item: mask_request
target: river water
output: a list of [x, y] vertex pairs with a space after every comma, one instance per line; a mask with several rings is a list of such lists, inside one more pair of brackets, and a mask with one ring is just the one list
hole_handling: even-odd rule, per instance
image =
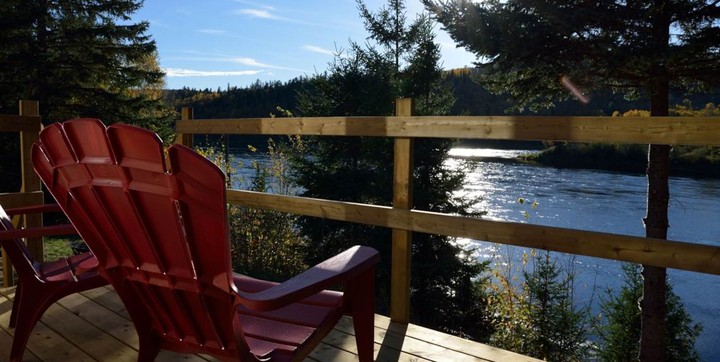
[[[451, 155], [457, 157], [446, 161], [449, 167], [467, 167], [466, 186], [458, 193], [481, 198], [474, 208], [486, 212], [485, 219], [524, 222], [534, 224], [639, 236], [645, 235], [642, 220], [645, 214], [646, 181], [645, 176], [590, 170], [560, 169], [512, 162], [517, 156], [528, 151], [477, 149], [453, 149]], [[720, 245], [720, 224], [717, 220], [720, 213], [720, 180], [681, 178], [672, 178], [670, 182], [669, 239], [708, 244]], [[703, 332], [696, 342], [696, 347], [704, 361], [720, 361], [720, 276], [674, 270], [668, 270], [669, 279], [694, 321], [703, 324]], [[617, 292], [622, 283], [620, 262], [590, 257], [577, 256], [573, 258], [561, 254], [557, 256], [559, 265], [572, 265], [576, 274], [575, 285], [575, 299], [581, 306], [590, 303], [594, 314], [599, 313], [599, 298], [608, 288]], [[501, 257], [518, 263], [524, 249], [474, 240], [461, 240], [464, 244], [478, 248], [478, 257], [482, 259]], [[517, 201], [523, 197], [523, 204]], [[535, 201], [536, 207], [529, 206]]]
[[[457, 194], [479, 199], [473, 209], [486, 212], [484, 218], [639, 236], [645, 235], [642, 220], [645, 214], [646, 180], [644, 176], [592, 170], [559, 169], [515, 162], [516, 156], [532, 151], [458, 148], [451, 150], [451, 158], [446, 161], [448, 167], [466, 169], [466, 184]], [[710, 179], [672, 178], [670, 182], [671, 193], [669, 238], [675, 240], [720, 245], [720, 180]], [[668, 270], [669, 279], [694, 321], [702, 324], [704, 330], [696, 342], [696, 347], [704, 361], [720, 361], [720, 276], [674, 270]], [[599, 301], [607, 289], [617, 291], [622, 284], [621, 262], [596, 258], [556, 254], [558, 264], [573, 267], [575, 274], [575, 299], [579, 306], [589, 305], [595, 315], [600, 312]], [[518, 266], [525, 248], [498, 245], [484, 241], [463, 239], [460, 243], [477, 250], [478, 259], [509, 260]], [[241, 180], [249, 180], [254, 173], [246, 154], [235, 153], [235, 168]], [[255, 161], [267, 162], [267, 157], [258, 152], [252, 157]], [[527, 202], [520, 204], [519, 197]], [[530, 207], [534, 201], [537, 207]]]

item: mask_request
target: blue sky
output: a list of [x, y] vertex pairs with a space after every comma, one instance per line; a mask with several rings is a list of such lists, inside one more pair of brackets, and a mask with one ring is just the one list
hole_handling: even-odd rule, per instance
[[[256, 81], [284, 81], [300, 76], [311, 76], [324, 71], [336, 51], [348, 48], [349, 40], [364, 42], [368, 35], [359, 16], [355, 0], [145, 0], [144, 7], [133, 16], [134, 21], [146, 20], [150, 22], [149, 33], [157, 43], [161, 67], [166, 71], [166, 88], [175, 89], [182, 87], [224, 89], [228, 86], [245, 86]], [[442, 63], [445, 69], [470, 66], [475, 57], [462, 49], [458, 49], [448, 35], [436, 26], [437, 42], [441, 44], [443, 56]], [[415, 14], [424, 10], [419, 0], [406, 0], [407, 19], [415, 19]], [[387, 4], [387, 0], [366, 0], [367, 7], [374, 11]]]

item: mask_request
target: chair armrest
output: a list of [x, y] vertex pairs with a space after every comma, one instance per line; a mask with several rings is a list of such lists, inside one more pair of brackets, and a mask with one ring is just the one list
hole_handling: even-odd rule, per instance
[[6, 209], [5, 212], [10, 216], [25, 214], [47, 213], [50, 212], [62, 212], [62, 210], [58, 204], [46, 204], [42, 205], [37, 205], [21, 207]]
[[[61, 225], [54, 225], [21, 229], [0, 230], [0, 239], [7, 240], [12, 239], [29, 238], [54, 235], [69, 235], [78, 234], [74, 226], [70, 224], [63, 224]], [[46, 204], [44, 205], [38, 205], [13, 208], [5, 210], [5, 213], [10, 216], [41, 213], [58, 212], [62, 212], [61, 208], [56, 204]]]
[[254, 293], [239, 291], [237, 292], [240, 297], [240, 303], [247, 308], [258, 311], [271, 310], [279, 308], [317, 293], [323, 290], [351, 279], [372, 268], [379, 260], [379, 253], [373, 248], [362, 246], [354, 246], [341, 253], [320, 263], [300, 274], [282, 283], [261, 291]]
[[44, 236], [69, 235], [78, 234], [74, 226], [70, 224], [64, 224], [62, 225], [55, 225], [22, 229], [0, 230], [0, 239], [5, 240], [40, 237]]

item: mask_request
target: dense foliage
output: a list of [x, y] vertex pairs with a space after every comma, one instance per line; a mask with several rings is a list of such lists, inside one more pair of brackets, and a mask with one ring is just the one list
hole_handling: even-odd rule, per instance
[[55, 122], [78, 116], [102, 118], [107, 123], [123, 122], [136, 123], [158, 132], [171, 114], [163, 113], [159, 96], [143, 92], [148, 88], [162, 88], [163, 74], [154, 60], [156, 48], [153, 40], [146, 34], [149, 24], [145, 22], [129, 23], [132, 14], [142, 6], [142, 0], [111, 0], [97, 1], [81, 0], [59, 1], [35, 0], [28, 1], [11, 0], [0, 3], [0, 40], [3, 45], [0, 57], [0, 107], [15, 110], [18, 99], [31, 99], [40, 101], [44, 122]]
[[673, 86], [697, 90], [719, 85], [720, 81], [720, 53], [716, 45], [720, 42], [720, 29], [717, 24], [720, 14], [720, 6], [717, 2], [702, 0], [638, 2], [614, 1], [595, 2], [555, 1], [506, 1], [422, 0], [460, 45], [477, 55], [481, 78], [491, 90], [509, 95], [516, 106], [546, 106], [573, 95], [567, 84], [562, 82], [563, 76], [575, 83], [583, 91], [613, 88], [624, 93], [633, 91], [642, 92], [649, 98], [657, 80], [673, 81]]
[[[644, 173], [647, 161], [647, 147], [636, 144], [580, 143], [552, 142], [547, 144], [548, 147], [538, 154], [525, 159], [545, 165], [564, 168], [579, 168], [598, 169], [634, 173]], [[670, 168], [669, 172], [670, 176], [699, 177], [720, 177], [720, 149], [716, 146], [675, 146], [670, 155]], [[720, 115], [720, 109], [713, 103], [708, 103], [699, 109], [693, 109], [691, 100], [687, 99], [681, 105], [677, 105], [670, 110], [671, 115], [686, 117], [703, 117]], [[649, 116], [650, 111], [631, 110], [623, 113], [615, 112], [612, 116]]]

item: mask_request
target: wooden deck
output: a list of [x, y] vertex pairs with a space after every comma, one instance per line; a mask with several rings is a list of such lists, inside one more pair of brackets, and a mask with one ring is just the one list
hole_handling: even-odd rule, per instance
[[[103, 287], [66, 297], [51, 307], [44, 315], [40, 323], [35, 327], [24, 356], [24, 361], [136, 361], [138, 340], [133, 327], [119, 299], [111, 287]], [[391, 323], [388, 317], [377, 315], [375, 321], [375, 356], [377, 361], [535, 361], [530, 358], [414, 325], [404, 325]], [[310, 356], [309, 361], [357, 361], [351, 320], [344, 318], [335, 329]], [[7, 327], [11, 311], [11, 302], [14, 295], [14, 288], [0, 289], [0, 361], [8, 361], [13, 331]], [[214, 361], [210, 357], [181, 355], [163, 350], [156, 361]]]

